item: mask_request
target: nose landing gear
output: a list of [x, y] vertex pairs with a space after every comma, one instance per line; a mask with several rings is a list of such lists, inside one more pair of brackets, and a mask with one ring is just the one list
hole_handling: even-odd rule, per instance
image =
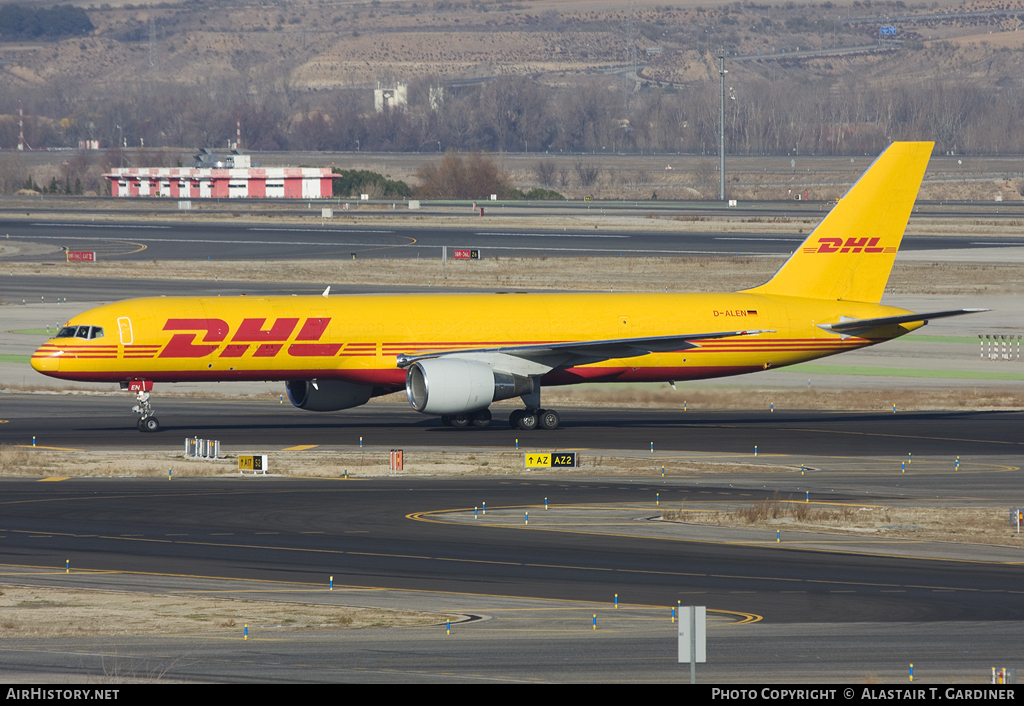
[[131, 410], [140, 415], [137, 425], [138, 430], [144, 432], [155, 432], [159, 430], [159, 423], [153, 412], [150, 400], [150, 391], [153, 385], [152, 381], [131, 381], [121, 384], [121, 388], [136, 392], [137, 403]]

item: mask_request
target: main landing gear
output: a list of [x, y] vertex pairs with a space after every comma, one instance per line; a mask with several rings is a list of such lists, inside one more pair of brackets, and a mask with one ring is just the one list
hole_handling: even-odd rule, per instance
[[121, 388], [136, 392], [137, 403], [131, 410], [140, 415], [137, 425], [138, 430], [142, 432], [157, 432], [160, 427], [159, 422], [153, 414], [152, 406], [150, 401], [152, 385], [152, 381], [131, 381], [121, 384]]
[[526, 409], [513, 411], [509, 418], [509, 423], [512, 428], [527, 431], [536, 429], [553, 430], [558, 429], [560, 422], [559, 414], [553, 410], [542, 409], [540, 396], [541, 388], [539, 377], [534, 377], [534, 389], [529, 393], [521, 396], [522, 401], [526, 405]]
[[560, 418], [557, 412], [553, 410], [537, 409], [524, 409], [512, 412], [509, 418], [509, 423], [512, 428], [527, 431], [537, 429], [552, 430], [557, 429], [560, 423]]

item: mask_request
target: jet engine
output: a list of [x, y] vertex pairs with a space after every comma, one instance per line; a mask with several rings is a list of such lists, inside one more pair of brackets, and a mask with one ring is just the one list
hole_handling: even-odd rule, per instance
[[286, 382], [286, 391], [290, 401], [296, 407], [310, 411], [336, 411], [363, 405], [375, 394], [375, 388], [336, 380], [312, 381], [296, 380]]
[[531, 393], [535, 387], [532, 378], [493, 370], [490, 365], [478, 361], [446, 357], [418, 361], [409, 367], [406, 380], [407, 395], [411, 405], [417, 411], [428, 414], [459, 414], [485, 409], [493, 402]]

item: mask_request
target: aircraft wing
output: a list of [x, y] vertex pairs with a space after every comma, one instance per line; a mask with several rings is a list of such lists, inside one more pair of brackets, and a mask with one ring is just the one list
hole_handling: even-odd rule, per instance
[[844, 319], [837, 323], [827, 324], [818, 324], [819, 328], [844, 335], [856, 335], [880, 327], [922, 321], [927, 324], [928, 320], [989, 311], [989, 309], [977, 308], [923, 313], [865, 319]]
[[651, 353], [677, 351], [700, 347], [693, 341], [755, 335], [774, 332], [770, 330], [744, 330], [735, 331], [648, 337], [553, 343], [433, 352], [416, 355], [400, 354], [397, 358], [398, 367], [405, 368], [421, 360], [446, 356], [469, 357], [478, 359], [511, 357], [533, 362], [549, 369], [593, 363], [611, 359], [636, 357]]

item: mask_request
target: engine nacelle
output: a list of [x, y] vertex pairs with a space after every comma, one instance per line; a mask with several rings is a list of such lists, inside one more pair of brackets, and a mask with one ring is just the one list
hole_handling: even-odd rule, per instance
[[493, 370], [490, 365], [482, 362], [451, 357], [420, 360], [410, 366], [407, 373], [406, 388], [409, 401], [415, 410], [427, 414], [459, 414], [485, 409], [494, 401], [532, 393], [535, 382], [530, 378]]
[[373, 396], [375, 388], [336, 380], [327, 380], [314, 382], [302, 380], [286, 381], [286, 391], [290, 401], [296, 407], [310, 411], [337, 411], [363, 405]]

